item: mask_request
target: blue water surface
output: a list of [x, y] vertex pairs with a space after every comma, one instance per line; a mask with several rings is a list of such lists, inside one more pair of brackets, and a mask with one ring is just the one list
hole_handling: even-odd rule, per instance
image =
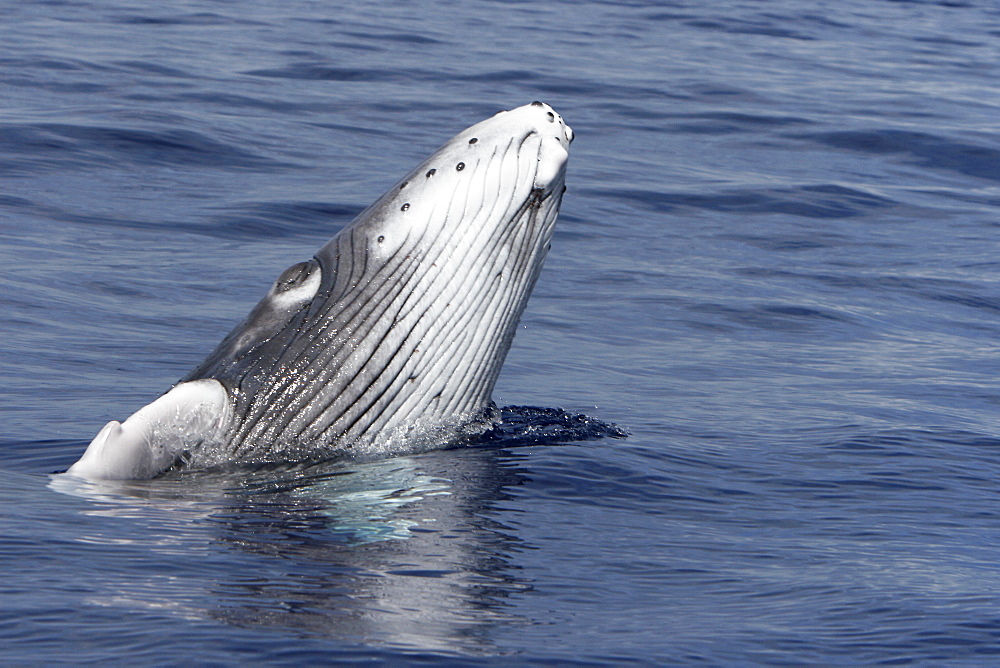
[[[0, 662], [7, 664], [286, 664], [374, 661], [421, 664], [991, 664], [1000, 660], [1000, 12], [994, 1], [776, 1], [378, 3], [51, 0], [0, 5]], [[87, 483], [49, 474], [71, 464], [106, 420], [124, 418], [188, 372], [249, 309], [285, 267], [305, 258], [446, 138], [492, 113], [538, 99], [554, 105], [576, 132], [562, 214], [550, 255], [497, 388], [497, 403], [566, 410], [507, 409], [508, 430], [469, 447], [376, 461], [181, 473], [139, 483]], [[580, 415], [622, 425], [630, 437], [612, 438]]]

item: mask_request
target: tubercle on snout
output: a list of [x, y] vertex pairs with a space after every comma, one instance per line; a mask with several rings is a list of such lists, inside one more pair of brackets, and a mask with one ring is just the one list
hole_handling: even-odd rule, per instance
[[[533, 165], [531, 180], [527, 183], [535, 193], [530, 194], [531, 199], [537, 201], [540, 195], [561, 197], [564, 190], [561, 175], [568, 159], [569, 145], [575, 135], [559, 114], [548, 105], [536, 100], [531, 104], [502, 112], [461, 132], [439, 149], [432, 157], [416, 168], [387, 195], [386, 214], [390, 220], [398, 216], [402, 226], [419, 225], [421, 220], [430, 213], [426, 206], [427, 200], [436, 198], [449, 187], [450, 179], [477, 178], [485, 160], [496, 158], [511, 147], [538, 153]], [[392, 253], [401, 241], [399, 230], [383, 225], [381, 230], [372, 230], [368, 243], [370, 248], [381, 253]]]

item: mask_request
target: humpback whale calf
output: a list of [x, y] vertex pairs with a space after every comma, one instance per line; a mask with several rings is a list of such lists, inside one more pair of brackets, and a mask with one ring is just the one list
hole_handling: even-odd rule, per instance
[[287, 268], [242, 323], [235, 327], [203, 362], [160, 397], [121, 422], [109, 422], [67, 473], [94, 479], [148, 479], [176, 466], [294, 460], [377, 446], [391, 453], [391, 445], [426, 438], [438, 442], [488, 428], [492, 390], [547, 252], [561, 202], [572, 130], [550, 106], [536, 102], [496, 115], [461, 132], [407, 175], [322, 247], [313, 258]]

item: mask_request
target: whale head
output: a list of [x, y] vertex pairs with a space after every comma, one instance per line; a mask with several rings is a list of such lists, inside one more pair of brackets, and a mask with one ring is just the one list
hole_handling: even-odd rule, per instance
[[[408, 174], [307, 260], [286, 269], [251, 313], [195, 370], [153, 404], [173, 416], [173, 403], [198, 406], [200, 422], [207, 406], [218, 415], [209, 437], [174, 428], [176, 439], [164, 447], [195, 463], [289, 459], [346, 449], [372, 449], [433, 436], [429, 442], [463, 431], [491, 407], [491, 393], [546, 254], [562, 198], [572, 130], [550, 106], [537, 102], [492, 116], [458, 134]], [[148, 410], [142, 420], [106, 427], [90, 446], [126, 459], [132, 449], [139, 458], [148, 456], [151, 428]], [[69, 472], [85, 476], [110, 477], [93, 471], [151, 471], [169, 459], [160, 447], [156, 463], [98, 468], [90, 450]], [[121, 433], [144, 447], [114, 446]], [[156, 426], [156, 439], [170, 440], [171, 427]]]

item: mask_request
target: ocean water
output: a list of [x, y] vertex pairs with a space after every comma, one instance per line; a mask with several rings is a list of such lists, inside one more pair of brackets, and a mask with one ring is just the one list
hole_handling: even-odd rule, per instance
[[[383, 3], [57, 0], [0, 4], [0, 643], [3, 664], [286, 664], [374, 661], [409, 664], [991, 664], [1000, 660], [1000, 10], [992, 1], [554, 2]], [[552, 104], [576, 131], [562, 213], [551, 252], [497, 387], [506, 427], [474, 446], [377, 461], [178, 474], [136, 483], [87, 483], [51, 475], [73, 463], [100, 427], [148, 403], [201, 360], [287, 265], [304, 259], [441, 142], [483, 117], [537, 99]], [[618, 439], [596, 421], [618, 424], [630, 434]]]

